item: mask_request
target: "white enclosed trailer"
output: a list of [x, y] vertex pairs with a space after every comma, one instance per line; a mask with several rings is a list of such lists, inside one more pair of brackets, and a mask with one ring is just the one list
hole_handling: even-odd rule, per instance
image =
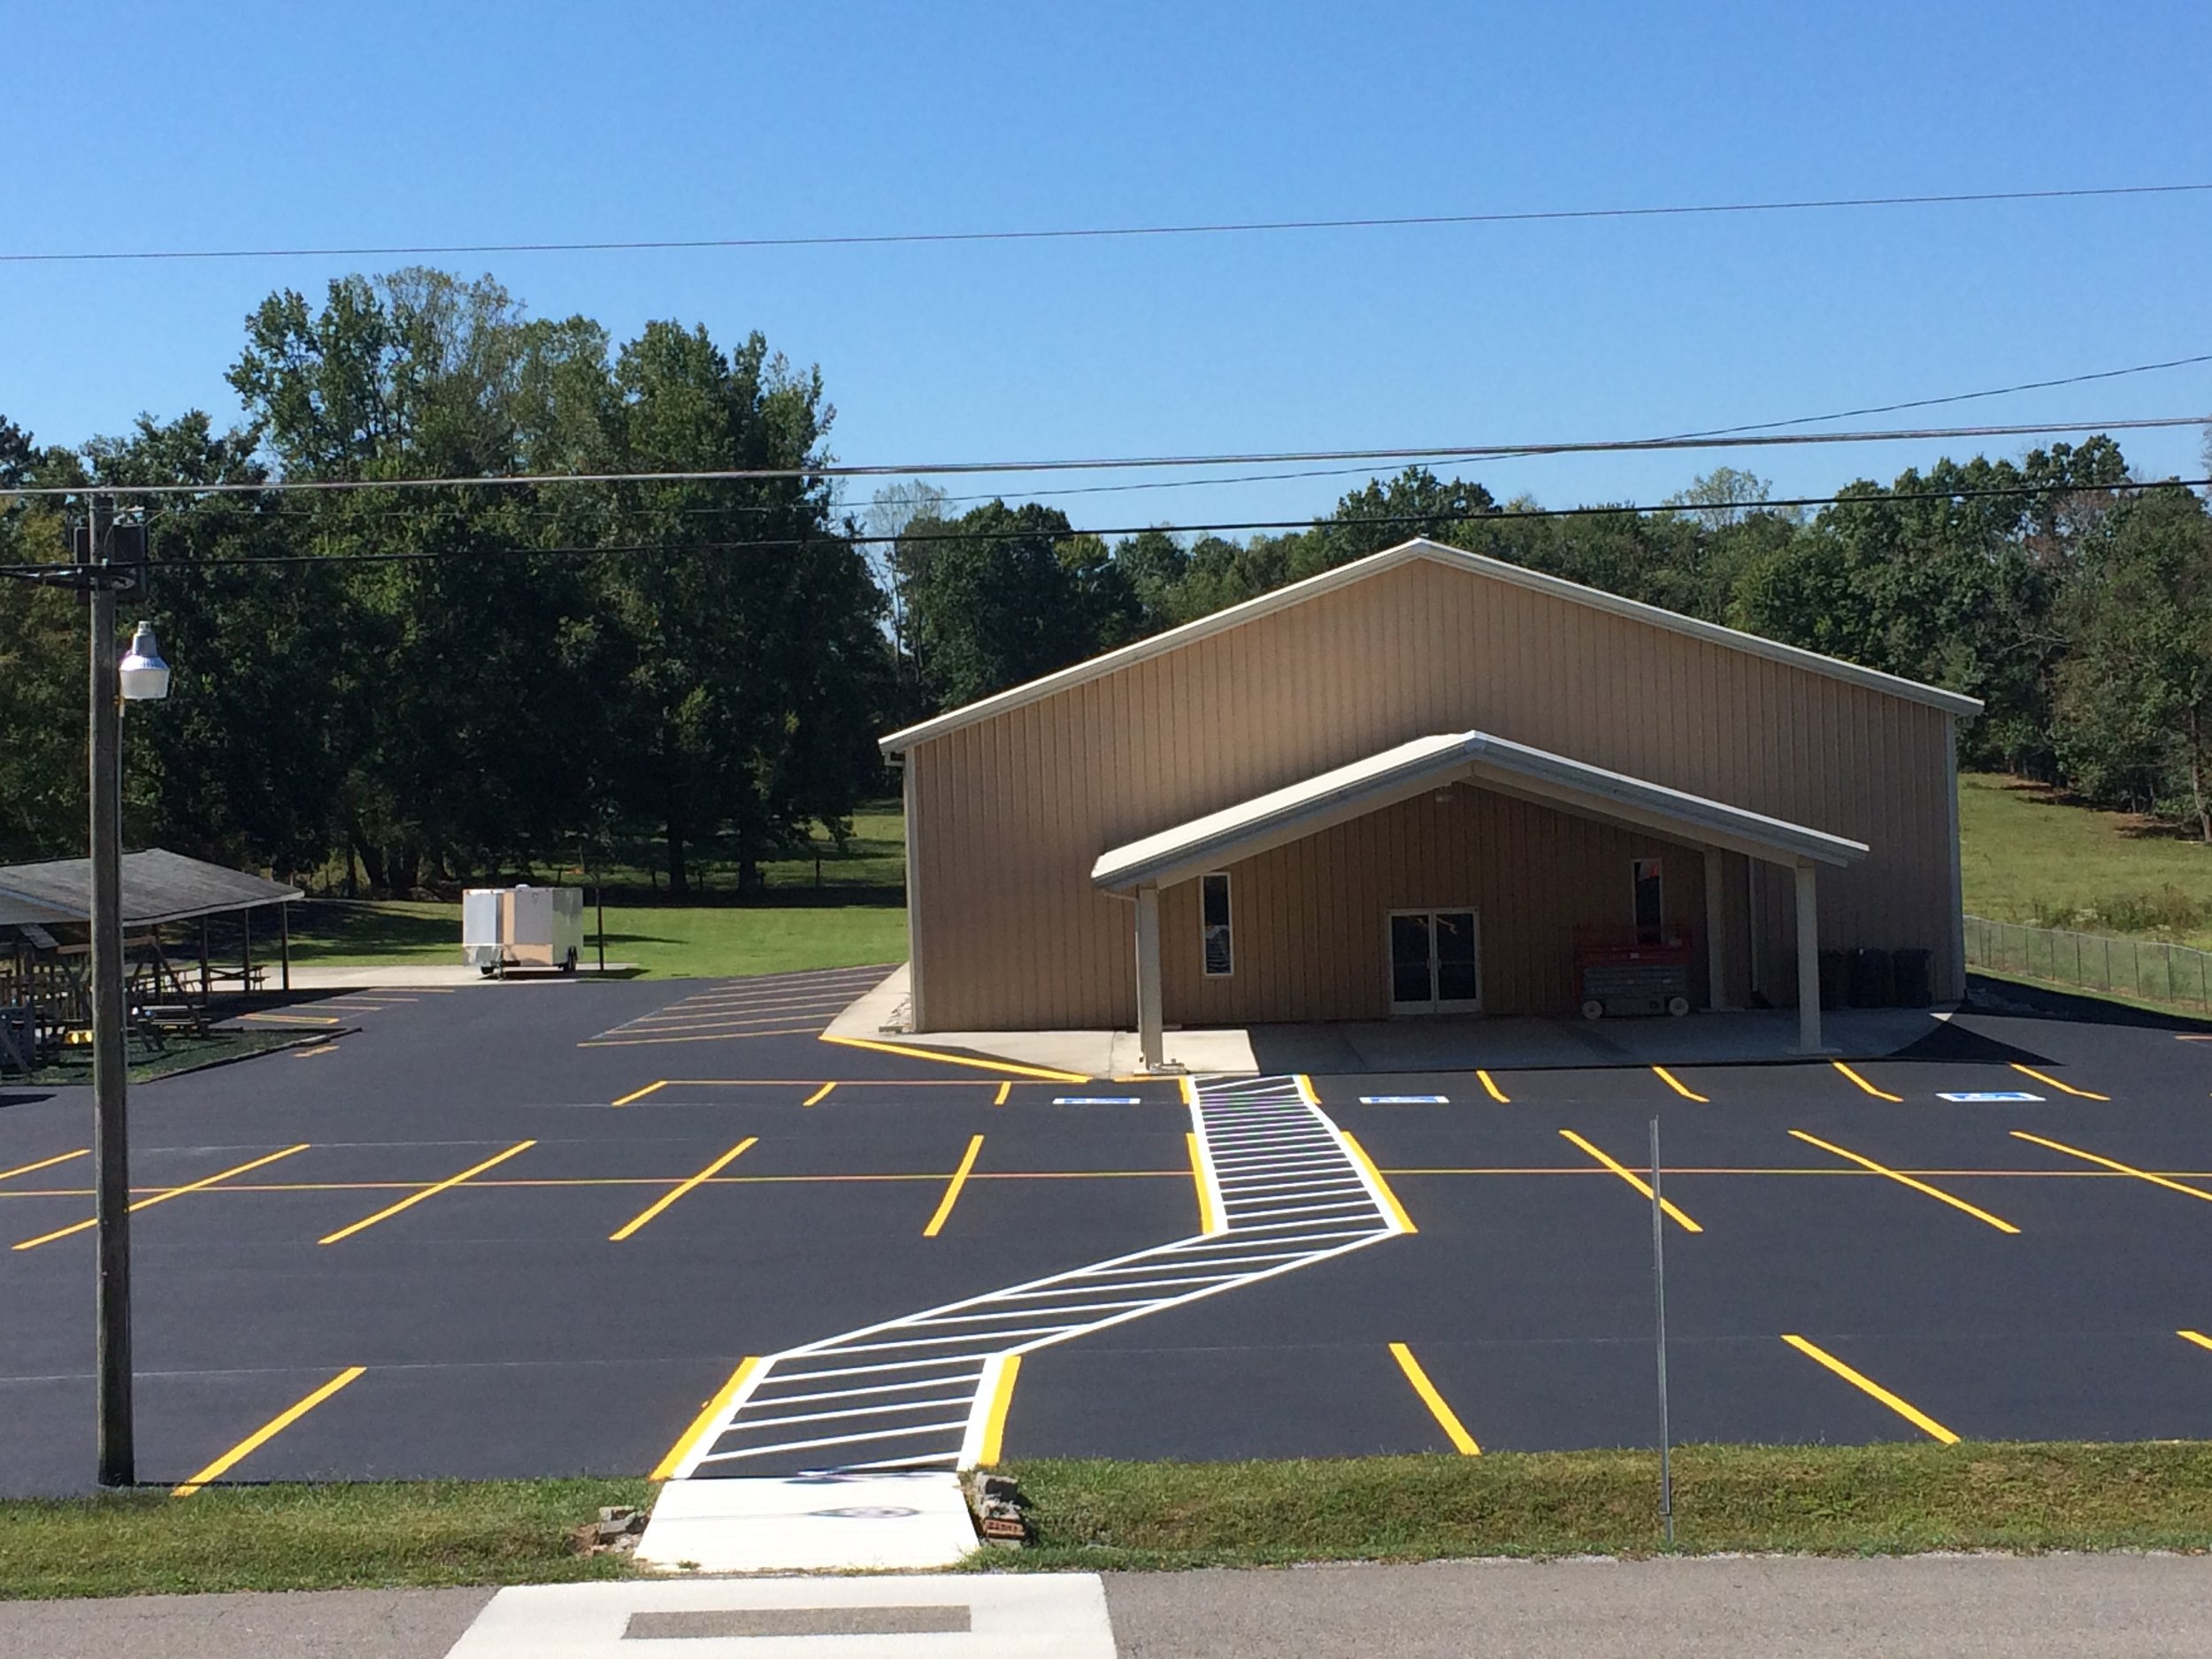
[[554, 967], [564, 972], [574, 972], [580, 952], [582, 928], [580, 888], [519, 887], [465, 890], [463, 900], [464, 959], [488, 976], [510, 966]]

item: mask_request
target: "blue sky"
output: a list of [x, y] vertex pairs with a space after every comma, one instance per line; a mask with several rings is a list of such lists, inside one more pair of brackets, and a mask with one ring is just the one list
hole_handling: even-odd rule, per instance
[[[9, 51], [0, 134], [9, 180], [0, 250], [772, 235], [1528, 210], [2212, 180], [2203, 82], [2212, 12], [2201, 1], [2085, 10], [2077, 4], [1035, 5], [49, 5], [0, 0]], [[623, 336], [656, 316], [702, 322], [726, 341], [757, 328], [795, 360], [819, 363], [840, 412], [832, 447], [849, 462], [1275, 449], [1624, 436], [1757, 422], [2211, 351], [2212, 195], [2147, 199], [1100, 242], [492, 257], [444, 263], [493, 273], [541, 314], [590, 313]], [[138, 411], [237, 413], [222, 374], [260, 297], [375, 262], [288, 259], [0, 267], [0, 411], [50, 442], [122, 430]], [[1526, 491], [1547, 503], [1655, 498], [1724, 461], [1807, 495], [1934, 458], [1939, 445], [1531, 460], [1471, 469], [1502, 497]], [[1348, 480], [1325, 479], [1069, 498], [1071, 517], [1091, 525], [1304, 515], [1326, 507]], [[2212, 409], [2212, 365], [1938, 411], [1934, 422], [2176, 414]], [[2123, 441], [2141, 470], [2195, 475], [2202, 437], [2190, 429]]]

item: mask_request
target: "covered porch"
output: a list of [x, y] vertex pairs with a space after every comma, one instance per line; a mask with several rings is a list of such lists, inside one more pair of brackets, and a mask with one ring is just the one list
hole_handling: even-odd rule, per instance
[[[1091, 873], [1095, 888], [1131, 902], [1134, 914], [1136, 1059], [1148, 1071], [1166, 1066], [1161, 910], [1163, 894], [1300, 844], [1330, 847], [1336, 865], [1298, 880], [1346, 884], [1376, 873], [1367, 866], [1391, 858], [1388, 849], [1349, 852], [1346, 828], [1430, 795], [1441, 803], [1461, 784], [1493, 800], [1528, 803], [1562, 832], [1579, 823], [1662, 840], [1702, 855], [1702, 951], [1707, 1006], [1717, 1011], [1728, 1004], [1730, 929], [1724, 916], [1723, 859], [1729, 855], [1789, 872], [1793, 904], [1796, 998], [1794, 1053], [1822, 1053], [1824, 1035], [1818, 992], [1818, 870], [1858, 863], [1870, 850], [1863, 843], [1477, 731], [1419, 738], [1116, 848], [1098, 856]], [[1483, 861], [1486, 877], [1499, 879], [1500, 849], [1485, 846], [1456, 849]], [[1294, 1014], [1263, 1018], [1269, 1026], [1307, 1022]], [[1576, 900], [1561, 896], [1556, 914], [1571, 914]], [[1757, 1028], [1771, 1028], [1772, 1018], [1748, 1017]]]

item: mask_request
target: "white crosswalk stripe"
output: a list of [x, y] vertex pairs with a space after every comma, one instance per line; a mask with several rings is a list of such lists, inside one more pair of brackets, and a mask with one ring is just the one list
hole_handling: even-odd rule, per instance
[[[764, 1357], [678, 1468], [677, 1477], [780, 1475], [815, 1470], [957, 1468], [973, 1461], [1005, 1359], [1333, 1258], [1406, 1231], [1401, 1217], [1298, 1078], [1193, 1079], [1192, 1125], [1217, 1230], [825, 1339]], [[834, 1420], [852, 1426], [834, 1433], [788, 1438], [790, 1425]], [[790, 1413], [790, 1407], [851, 1401], [827, 1411]], [[915, 1348], [943, 1350], [914, 1358]]]

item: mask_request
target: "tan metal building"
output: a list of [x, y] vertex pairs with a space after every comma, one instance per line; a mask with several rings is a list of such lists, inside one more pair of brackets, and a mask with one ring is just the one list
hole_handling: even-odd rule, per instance
[[1430, 1012], [1572, 1013], [1578, 940], [1693, 935], [1690, 996], [1708, 1008], [1798, 1002], [1803, 1046], [1819, 1047], [1815, 953], [1821, 947], [1927, 949], [1939, 999], [1963, 995], [1954, 733], [1975, 700], [1431, 542], [1416, 540], [890, 734], [881, 746], [904, 761], [913, 1025], [919, 1031], [1131, 1027], [1157, 1064], [1161, 1026], [1374, 1018]]

